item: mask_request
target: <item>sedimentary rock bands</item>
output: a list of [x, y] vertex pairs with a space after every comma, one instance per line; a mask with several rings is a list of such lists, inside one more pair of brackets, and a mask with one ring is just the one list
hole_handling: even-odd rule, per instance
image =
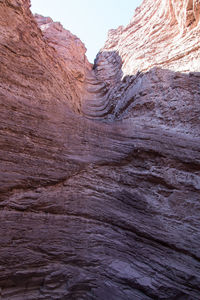
[[87, 61], [85, 47], [79, 39], [49, 18], [31, 14], [29, 0], [0, 0], [0, 7], [0, 231], [0, 298], [4, 300], [94, 299], [101, 300], [200, 299], [200, 117], [200, 1], [172, 0], [145, 0], [136, 11], [129, 25], [109, 32], [107, 42], [99, 52], [93, 65]]

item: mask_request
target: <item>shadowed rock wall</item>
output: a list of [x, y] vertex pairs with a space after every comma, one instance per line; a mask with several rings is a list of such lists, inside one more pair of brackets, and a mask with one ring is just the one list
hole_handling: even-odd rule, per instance
[[[0, 297], [7, 300], [60, 299], [139, 300], [152, 299], [199, 299], [200, 289], [200, 223], [199, 219], [200, 205], [200, 162], [199, 115], [200, 85], [198, 36], [198, 2], [186, 5], [186, 1], [144, 1], [130, 24], [125, 28], [117, 29], [117, 38], [113, 35], [98, 55], [93, 69], [85, 57], [85, 48], [77, 38], [50, 19], [36, 16], [37, 24], [29, 9], [29, 0], [2, 0], [0, 4], [0, 220]], [[165, 29], [170, 28], [168, 42], [162, 44], [160, 40], [152, 39], [147, 33], [148, 24], [157, 25], [158, 17]], [[177, 15], [177, 3], [181, 3], [181, 14], [192, 10], [195, 20], [183, 30], [179, 25], [181, 17]], [[145, 47], [150, 45], [160, 51], [151, 52], [152, 62], [145, 58], [135, 58], [134, 53], [142, 51], [135, 40]], [[182, 55], [176, 57], [176, 64], [166, 62], [166, 56], [174, 56], [171, 45], [177, 49], [182, 44]], [[188, 52], [189, 33], [193, 60]], [[143, 28], [144, 34], [136, 34], [137, 28]], [[113, 46], [120, 37], [120, 48]], [[157, 36], [161, 37], [163, 28]]]

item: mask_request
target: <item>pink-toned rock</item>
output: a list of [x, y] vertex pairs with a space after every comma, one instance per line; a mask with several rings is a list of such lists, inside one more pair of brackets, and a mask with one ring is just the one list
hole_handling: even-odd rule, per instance
[[179, 300], [199, 300], [200, 290], [200, 195], [200, 99], [199, 44], [198, 1], [144, 1], [130, 24], [111, 31], [108, 42], [98, 55], [92, 70], [85, 57], [85, 48], [77, 38], [49, 18], [36, 16], [37, 24], [29, 9], [29, 0], [0, 0], [0, 299], [7, 300], [89, 299], [94, 300], [148, 300], [152, 299]]
[[157, 0], [153, 1], [145, 0], [139, 8], [137, 8], [134, 16], [129, 25], [124, 28], [120, 27], [116, 30], [109, 30], [108, 39], [105, 45], [101, 50], [102, 53], [116, 51], [121, 58], [123, 75], [134, 75], [139, 71], [144, 73], [155, 66], [169, 69], [175, 71], [185, 72], [194, 71], [200, 71], [200, 57], [199, 53], [200, 43], [200, 27], [199, 18], [200, 5], [199, 1], [193, 0], [190, 1], [186, 0], [165, 0], [167, 1]]
[[72, 73], [75, 78], [83, 82], [85, 78], [85, 73], [87, 69], [91, 69], [91, 65], [88, 61], [85, 55], [86, 49], [83, 43], [74, 35], [69, 31], [63, 28], [63, 27], [59, 22], [55, 22], [49, 17], [44, 17], [40, 15], [36, 14], [35, 18], [40, 28], [41, 29], [48, 44], [55, 48], [57, 52], [60, 56], [64, 60], [66, 64], [66, 68]]
[[[117, 29], [109, 31], [107, 40], [104, 46], [97, 55], [94, 66], [94, 73], [99, 83], [99, 93], [86, 99], [83, 106], [83, 112], [88, 116], [94, 118], [105, 118], [109, 120], [133, 117], [136, 122], [142, 122], [148, 126], [155, 124], [171, 128], [172, 127], [179, 132], [190, 133], [196, 136], [200, 136], [199, 101], [200, 43], [200, 26], [198, 14], [200, 5], [199, 1], [160, 1], [162, 0], [151, 1], [145, 0], [140, 7], [136, 9], [135, 14], [130, 23], [125, 27], [121, 26]], [[193, 17], [189, 23], [188, 14]], [[105, 88], [101, 89], [104, 82]]]

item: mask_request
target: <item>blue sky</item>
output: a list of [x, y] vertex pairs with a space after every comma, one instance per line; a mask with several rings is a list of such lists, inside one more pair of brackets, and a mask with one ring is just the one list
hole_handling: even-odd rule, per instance
[[135, 8], [141, 4], [143, 0], [56, 0], [31, 0], [32, 5], [31, 9], [33, 13], [38, 13], [44, 16], [50, 16], [55, 21], [61, 22], [63, 26], [74, 34], [78, 36], [85, 45], [88, 50], [86, 54], [90, 62], [93, 62], [96, 55], [105, 42], [108, 30], [116, 28], [121, 25], [127, 25], [134, 13]]

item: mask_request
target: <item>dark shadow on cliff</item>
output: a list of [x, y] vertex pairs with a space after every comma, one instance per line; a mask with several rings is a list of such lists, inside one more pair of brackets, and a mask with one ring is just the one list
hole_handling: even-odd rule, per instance
[[98, 99], [96, 99], [95, 106], [91, 107], [92, 115], [97, 118], [102, 118], [112, 120], [120, 120], [130, 118], [134, 118], [135, 121], [154, 122], [161, 125], [165, 125], [171, 127], [179, 127], [189, 133], [191, 129], [195, 135], [199, 132], [200, 125], [199, 122], [199, 108], [198, 103], [200, 95], [199, 89], [200, 79], [200, 72], [195, 72], [183, 73], [174, 71], [160, 67], [155, 67], [146, 72], [139, 71], [133, 75], [124, 75], [122, 71], [122, 59], [116, 51], [110, 52], [100, 52], [95, 59], [94, 68], [94, 72], [98, 81], [105, 83], [106, 89], [101, 92], [99, 99], [99, 107], [98, 104]]
[[[88, 110], [95, 116], [89, 120], [75, 113], [69, 113], [65, 102], [48, 101], [48, 106], [42, 105], [37, 97], [34, 102], [27, 101], [28, 90], [22, 95], [13, 95], [3, 90], [1, 96], [2, 121], [1, 142], [1, 235], [0, 262], [1, 270], [0, 287], [4, 299], [12, 299], [32, 298], [33, 292], [38, 299], [50, 298], [61, 299], [118, 299], [122, 300], [179, 299], [198, 299], [200, 262], [199, 255], [199, 143], [190, 136], [199, 130], [197, 123], [199, 115], [199, 73], [183, 74], [157, 68], [144, 73], [123, 77], [120, 59], [115, 53], [109, 58], [108, 52], [105, 57], [110, 62], [98, 65], [97, 61], [94, 70], [96, 76], [95, 89], [90, 91], [95, 98]], [[183, 135], [174, 130], [175, 126], [186, 133], [187, 129], [189, 134]], [[112, 120], [109, 124], [94, 121], [95, 117], [103, 121]], [[116, 120], [123, 120], [123, 122], [112, 122]]]

